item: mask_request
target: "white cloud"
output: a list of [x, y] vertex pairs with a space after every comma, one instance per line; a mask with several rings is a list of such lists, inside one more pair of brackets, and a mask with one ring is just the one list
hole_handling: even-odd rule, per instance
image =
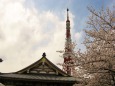
[[79, 32], [75, 33], [75, 38], [77, 41], [80, 40], [81, 36], [82, 38], [82, 32]]
[[[46, 52], [47, 56], [47, 58], [53, 62], [54, 63], [63, 62], [63, 60], [56, 51], [62, 49], [64, 49], [65, 37], [65, 20], [61, 20], [60, 17], [53, 13], [49, 11], [38, 11], [40, 10], [35, 8], [30, 7], [30, 8], [25, 7], [25, 0], [0, 0], [0, 42], [0, 56], [5, 60], [1, 63], [0, 64], [0, 72], [14, 72], [19, 70], [27, 66], [41, 58], [43, 52]], [[73, 17], [71, 17], [72, 25], [73, 27]]]

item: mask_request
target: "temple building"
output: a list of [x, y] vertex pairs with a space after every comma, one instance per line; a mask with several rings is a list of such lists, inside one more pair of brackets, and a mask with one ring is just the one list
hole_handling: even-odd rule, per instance
[[73, 86], [73, 84], [78, 83], [79, 83], [75, 78], [71, 76], [64, 72], [56, 66], [50, 61], [46, 58], [46, 54], [44, 53], [43, 52], [42, 58], [36, 62], [29, 66], [19, 71], [12, 73], [1, 73], [0, 76], [0, 83], [4, 84], [6, 86]]
[[[43, 53], [42, 58], [37, 61], [29, 66], [23, 69], [16, 72], [10, 73], [0, 73], [0, 83], [4, 84], [6, 86], [72, 86], [76, 83], [77, 84], [81, 82], [75, 78], [71, 76], [71, 69], [70, 71], [68, 65], [67, 67], [68, 71], [66, 72], [63, 71], [55, 65], [49, 60], [47, 58], [45, 53]], [[65, 53], [63, 55], [64, 59], [64, 63], [68, 62], [67, 61], [71, 60], [71, 57], [73, 57], [72, 50], [69, 46], [70, 43], [71, 45], [71, 39], [70, 28], [70, 24], [68, 12], [69, 11], [67, 8], [67, 13], [66, 30], [66, 36]]]

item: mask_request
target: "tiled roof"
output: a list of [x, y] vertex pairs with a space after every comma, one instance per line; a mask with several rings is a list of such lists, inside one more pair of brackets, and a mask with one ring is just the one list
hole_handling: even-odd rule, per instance
[[17, 72], [11, 73], [0, 73], [0, 80], [5, 81], [10, 81], [8, 82], [13, 81], [19, 81], [17, 80], [21, 81], [25, 81], [30, 82], [28, 81], [35, 82], [33, 81], [38, 82], [56, 82], [61, 83], [59, 82], [64, 83], [79, 83], [81, 80], [75, 78], [69, 75], [63, 71], [55, 65], [44, 56], [43, 57], [34, 63], [27, 67]]
[[60, 74], [64, 76], [71, 76], [69, 75], [63, 71], [55, 65], [45, 57], [43, 57], [34, 63], [25, 68], [21, 70], [16, 72], [17, 73], [22, 74], [29, 69], [31, 69], [37, 66], [38, 64], [38, 67], [40, 63], [44, 60], [45, 60], [45, 62], [49, 64], [49, 66]]
[[64, 82], [65, 81], [69, 83], [70, 82], [76, 82], [76, 79], [75, 78], [70, 76], [71, 77], [66, 76], [62, 76], [48, 75], [43, 75], [29, 74], [17, 74], [9, 73], [7, 74], [0, 74], [0, 79], [7, 79], [20, 80], [25, 80], [29, 81], [27, 80], [34, 81], [48, 81], [61, 82], [61, 81]]

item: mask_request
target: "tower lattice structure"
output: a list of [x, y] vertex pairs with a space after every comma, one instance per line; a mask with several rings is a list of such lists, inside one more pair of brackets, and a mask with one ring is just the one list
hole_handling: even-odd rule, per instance
[[[64, 60], [64, 64], [63, 69], [67, 74], [72, 75], [72, 70], [75, 69], [72, 67], [74, 63], [73, 64], [73, 59], [75, 55], [74, 55], [72, 47], [71, 33], [70, 30], [71, 29], [70, 26], [69, 13], [69, 9], [67, 9], [67, 14], [66, 27], [66, 35], [65, 48], [63, 56]], [[73, 68], [73, 69], [72, 69], [72, 68]]]

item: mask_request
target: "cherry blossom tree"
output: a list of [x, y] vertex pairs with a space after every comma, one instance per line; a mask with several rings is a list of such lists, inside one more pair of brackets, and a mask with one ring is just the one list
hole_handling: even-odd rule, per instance
[[102, 9], [101, 10], [97, 12], [96, 10], [91, 7], [88, 7], [88, 11], [89, 10], [91, 14], [87, 23], [90, 30], [85, 30], [86, 34], [86, 38], [85, 39], [84, 44], [86, 47], [86, 52], [82, 53], [78, 52], [80, 57], [80, 62], [83, 64], [81, 64], [85, 71], [86, 69], [87, 73], [89, 73], [91, 77], [92, 77], [90, 82], [88, 86], [115, 86], [115, 11], [108, 8], [106, 10]]

